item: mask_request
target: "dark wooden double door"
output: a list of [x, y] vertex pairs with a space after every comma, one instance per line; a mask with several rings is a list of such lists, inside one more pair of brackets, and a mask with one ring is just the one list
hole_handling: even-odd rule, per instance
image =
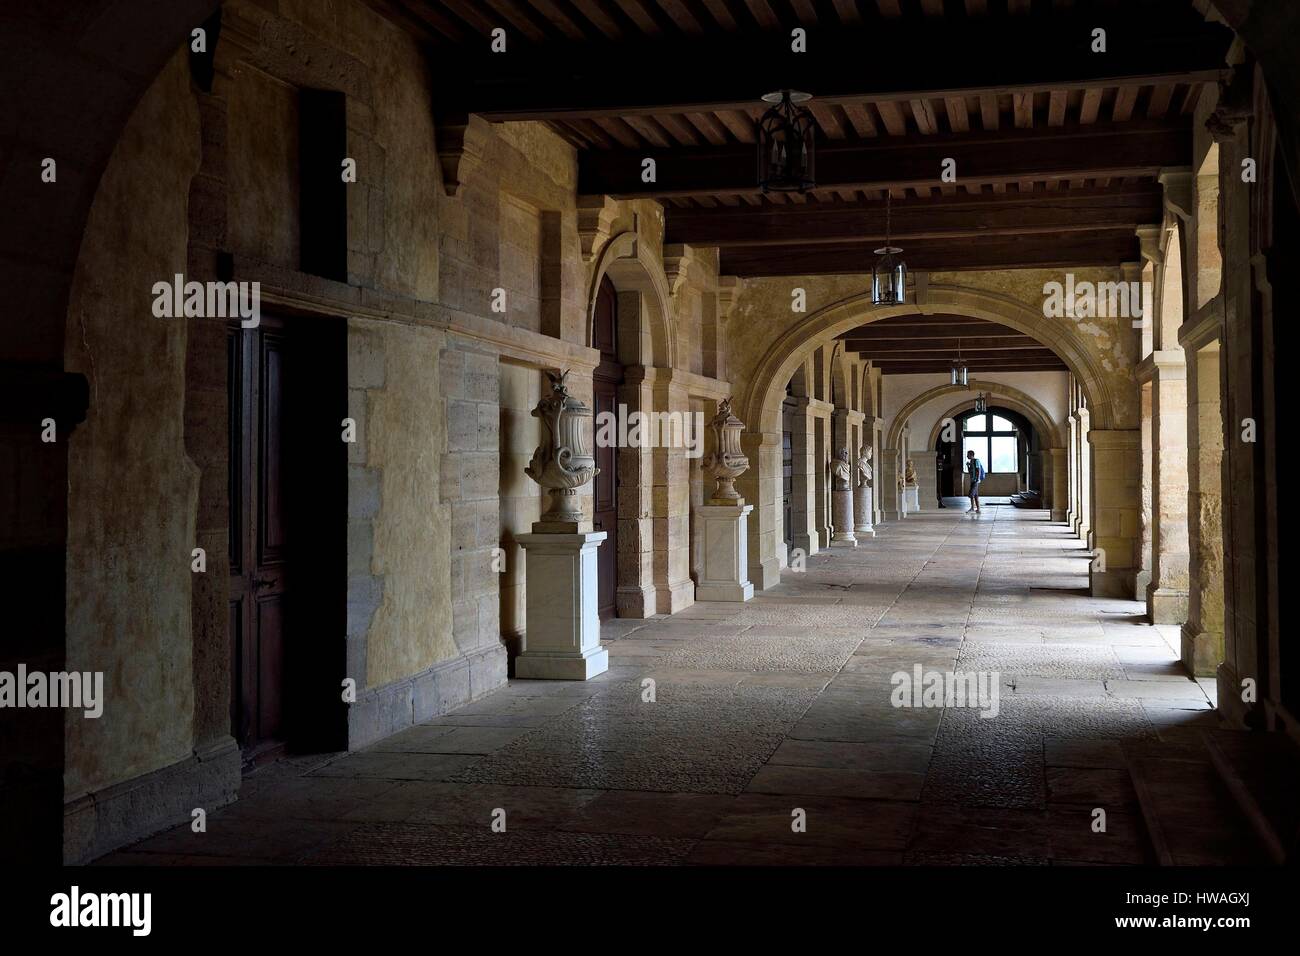
[[[594, 506], [593, 528], [608, 535], [597, 551], [598, 575], [598, 610], [602, 619], [616, 616], [618, 528], [618, 501], [617, 448], [613, 443], [603, 447], [597, 442], [595, 457], [599, 472], [593, 483]], [[619, 401], [618, 392], [624, 380], [624, 370], [617, 357], [617, 296], [611, 281], [605, 277], [598, 292], [593, 317], [593, 347], [600, 350], [601, 362], [593, 374], [593, 410], [597, 423], [607, 414], [617, 418]]]
[[231, 726], [249, 765], [281, 755], [292, 737], [306, 749], [338, 738], [340, 709], [331, 698], [340, 692], [331, 675], [340, 675], [345, 658], [346, 518], [346, 449], [341, 432], [346, 403], [343, 329], [323, 319], [309, 334], [293, 325], [312, 321], [263, 317], [257, 329], [227, 329], [229, 443], [229, 632], [231, 640]]

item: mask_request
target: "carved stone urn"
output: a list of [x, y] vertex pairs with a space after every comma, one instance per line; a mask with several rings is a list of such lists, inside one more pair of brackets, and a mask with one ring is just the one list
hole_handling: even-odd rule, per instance
[[547, 371], [553, 393], [540, 401], [531, 414], [543, 422], [546, 433], [541, 444], [533, 454], [525, 473], [545, 489], [550, 497], [550, 508], [533, 527], [534, 532], [576, 533], [584, 530], [584, 517], [577, 500], [577, 489], [588, 483], [600, 471], [595, 466], [595, 459], [585, 446], [585, 428], [592, 415], [592, 408], [568, 394], [566, 382], [569, 371], [557, 375]]
[[719, 402], [717, 415], [709, 422], [715, 438], [714, 451], [702, 460], [702, 468], [716, 481], [710, 502], [719, 505], [744, 505], [744, 500], [734, 488], [734, 481], [748, 469], [749, 461], [741, 449], [741, 434], [746, 426], [732, 413], [731, 398]]

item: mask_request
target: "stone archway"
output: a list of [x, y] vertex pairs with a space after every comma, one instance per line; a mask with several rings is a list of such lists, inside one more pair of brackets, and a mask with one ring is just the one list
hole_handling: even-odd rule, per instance
[[[667, 494], [656, 495], [655, 475], [689, 470], [684, 448], [655, 445], [618, 449], [616, 609], [619, 617], [643, 618], [659, 613], [674, 613], [694, 602], [694, 584], [690, 577], [690, 489], [688, 480], [667, 482]], [[671, 373], [677, 362], [671, 291], [661, 262], [651, 254], [636, 232], [630, 229], [612, 237], [599, 252], [591, 272], [586, 313], [586, 344], [591, 345], [597, 296], [606, 277], [613, 284], [617, 299], [618, 357], [623, 367], [623, 380], [617, 391], [619, 404], [629, 413], [673, 412], [689, 407], [689, 397]]]
[[[910, 400], [893, 416], [885, 440], [885, 454], [901, 455], [902, 442], [914, 414], [943, 396], [954, 395], [968, 396], [941, 415], [931, 428], [925, 445], [916, 454], [927, 455], [933, 451], [944, 421], [972, 408], [974, 403], [973, 392], [982, 391], [1001, 400], [1002, 404], [1024, 415], [1039, 433], [1050, 464], [1043, 464], [1049, 479], [1055, 485], [1056, 451], [1060, 451], [1063, 470], [1065, 441], [1059, 428], [1048, 411], [1037, 399], [1020, 389], [1004, 383], [980, 379], [971, 379], [968, 385], [942, 385], [933, 387]], [[1065, 506], [1063, 501], [1058, 510], [1063, 514]], [[901, 460], [894, 463], [895, 469], [901, 464]]]
[[778, 420], [780, 395], [795, 368], [818, 346], [855, 327], [895, 316], [947, 312], [998, 322], [1030, 336], [1051, 349], [1065, 362], [1083, 389], [1093, 413], [1094, 428], [1110, 428], [1116, 415], [1116, 397], [1098, 362], [1064, 324], [1058, 327], [1046, 323], [1040, 310], [1032, 309], [1022, 300], [1004, 294], [965, 286], [929, 285], [924, 304], [889, 307], [872, 307], [868, 291], [847, 297], [810, 315], [806, 320], [784, 333], [757, 363], [743, 404], [751, 427], [770, 432]]
[[[736, 381], [749, 380], [742, 406], [748, 428], [744, 445], [752, 470], [738, 482], [738, 489], [756, 506], [751, 521], [749, 573], [757, 588], [767, 588], [780, 581], [776, 539], [780, 532], [779, 508], [781, 403], [787, 381], [808, 356], [840, 334], [867, 323], [895, 316], [951, 313], [1000, 323], [1030, 336], [1054, 351], [1066, 364], [1086, 398], [1093, 428], [1103, 432], [1136, 415], [1136, 400], [1120, 390], [1126, 375], [1112, 367], [1110, 356], [1097, 342], [1089, 341], [1076, 323], [1052, 323], [1022, 297], [965, 285], [931, 283], [926, 286], [921, 304], [874, 308], [868, 291], [854, 292], [814, 312], [796, 326], [786, 329], [753, 363], [749, 375], [734, 374]], [[887, 455], [879, 455], [878, 485], [886, 492], [892, 477]]]
[[[6, 597], [27, 611], [30, 659], [66, 661], [68, 654], [65, 560], [68, 534], [69, 438], [99, 402], [88, 377], [67, 368], [69, 302], [91, 210], [110, 160], [146, 92], [170, 63], [174, 68], [191, 30], [203, 24], [218, 6], [217, 0], [177, 0], [173, 3], [124, 4], [90, 0], [70, 16], [64, 4], [32, 4], [5, 11], [0, 38], [0, 56], [6, 64], [5, 89], [17, 119], [0, 134], [7, 163], [5, 190], [8, 214], [0, 222], [0, 264], [12, 288], [0, 374], [0, 442], [7, 466], [0, 493], [9, 501], [27, 501], [20, 533], [4, 533], [0, 546], [7, 560]], [[64, 805], [67, 735], [58, 709], [35, 709], [15, 713], [10, 731], [29, 745], [0, 754], [0, 776], [17, 784], [7, 791], [0, 839], [16, 859], [53, 865], [65, 861], [65, 833], [87, 833], [68, 816]], [[58, 423], [58, 441], [46, 444], [31, 423], [48, 414]], [[44, 159], [54, 160], [56, 179], [47, 183], [42, 175]], [[176, 683], [189, 683], [189, 674], [178, 674]]]
[[[637, 232], [629, 230], [615, 235], [605, 244], [595, 263], [587, 289], [585, 331], [585, 344], [591, 346], [594, 314], [598, 292], [603, 279], [608, 275], [620, 295], [631, 293], [640, 294], [637, 310], [636, 346], [632, 354], [620, 355], [625, 364], [667, 369], [676, 367], [676, 340], [670, 311], [671, 291], [661, 263], [648, 253]], [[620, 322], [624, 319], [620, 303]]]
[[[1053, 422], [1048, 412], [1035, 400], [1028, 396], [1026, 400], [999, 393], [995, 388], [1001, 388], [1005, 393], [1018, 391], [1009, 386], [995, 386], [984, 382], [978, 384], [998, 399], [997, 403], [1023, 415], [1040, 436], [1040, 490], [1044, 507], [1049, 509], [1051, 521], [1064, 521], [1068, 505], [1067, 449], [1062, 426]], [[927, 447], [934, 448], [945, 419], [953, 418], [973, 408], [975, 401], [971, 397], [945, 410], [931, 430]]]
[[[1043, 435], [1051, 440], [1053, 447], [1064, 445], [1059, 427], [1054, 423], [1050, 414], [1038, 401], [1024, 391], [1003, 383], [972, 378], [967, 386], [953, 385], [936, 386], [911, 400], [894, 416], [887, 434], [888, 447], [896, 447], [903, 428], [914, 413], [935, 399], [945, 395], [975, 391], [985, 391], [1002, 399], [1011, 407], [1025, 415]], [[973, 397], [957, 405], [943, 417], [949, 417], [955, 412], [963, 411], [973, 402]], [[942, 420], [932, 428], [928, 444], [932, 445], [937, 437]]]

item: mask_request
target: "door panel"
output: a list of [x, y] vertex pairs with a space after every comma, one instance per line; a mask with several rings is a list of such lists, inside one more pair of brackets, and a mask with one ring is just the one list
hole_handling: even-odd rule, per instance
[[282, 322], [264, 316], [258, 328], [245, 330], [233, 325], [228, 332], [230, 441], [229, 505], [231, 552], [230, 615], [233, 650], [232, 732], [250, 762], [280, 751], [284, 741], [284, 703], [286, 600], [288, 536], [284, 510], [285, 494], [286, 381], [289, 352]]
[[[616, 609], [618, 508], [617, 491], [617, 450], [614, 446], [598, 447], [595, 453], [597, 466], [600, 470], [594, 481], [594, 531], [606, 531], [607, 537], [597, 550], [598, 584], [598, 610], [602, 618], [614, 616]], [[617, 389], [613, 384], [597, 379], [594, 384], [593, 396], [596, 416], [605, 412], [617, 414]]]
[[[598, 611], [602, 619], [615, 616], [616, 612], [618, 533], [618, 499], [617, 450], [615, 446], [602, 447], [596, 445], [595, 458], [599, 473], [594, 480], [593, 529], [605, 532], [607, 536], [597, 549], [598, 591]], [[593, 315], [592, 345], [601, 352], [601, 361], [593, 376], [593, 410], [597, 421], [604, 412], [617, 417], [619, 386], [623, 383], [624, 373], [617, 355], [617, 297], [612, 282], [605, 276], [599, 289]]]
[[283, 704], [282, 691], [284, 679], [284, 601], [282, 595], [277, 594], [257, 598], [257, 632], [258, 636], [256, 685], [257, 695], [257, 730], [262, 739], [275, 740], [283, 739]]
[[259, 435], [260, 439], [258, 481], [259, 501], [258, 556], [262, 568], [284, 562], [285, 526], [282, 492], [284, 485], [283, 463], [285, 403], [284, 386], [285, 340], [282, 335], [268, 332], [261, 338], [261, 354], [259, 407]]

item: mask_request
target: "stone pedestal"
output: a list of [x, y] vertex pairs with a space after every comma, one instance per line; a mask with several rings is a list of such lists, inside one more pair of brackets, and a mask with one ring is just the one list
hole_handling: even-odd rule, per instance
[[524, 679], [586, 680], [608, 670], [608, 653], [600, 644], [600, 625], [597, 607], [597, 549], [607, 536], [605, 532], [574, 533], [532, 533], [518, 535], [516, 539], [525, 551], [527, 588], [524, 650], [515, 661], [515, 676]]
[[872, 489], [868, 486], [859, 486], [856, 490], [854, 501], [855, 520], [854, 527], [855, 533], [860, 536], [865, 535], [875, 537], [875, 531], [873, 521], [873, 496]]
[[832, 490], [832, 515], [834, 530], [831, 542], [856, 547], [857, 541], [855, 530], [854, 501], [852, 488], [845, 488]]
[[908, 485], [904, 487], [902, 494], [902, 510], [904, 514], [916, 512], [920, 510], [919, 501], [919, 487], [916, 485]]
[[753, 598], [754, 588], [748, 577], [748, 551], [747, 524], [748, 516], [753, 509], [752, 505], [705, 505], [695, 507], [697, 550], [702, 565], [696, 585], [695, 597], [696, 601], [717, 601], [742, 602]]

